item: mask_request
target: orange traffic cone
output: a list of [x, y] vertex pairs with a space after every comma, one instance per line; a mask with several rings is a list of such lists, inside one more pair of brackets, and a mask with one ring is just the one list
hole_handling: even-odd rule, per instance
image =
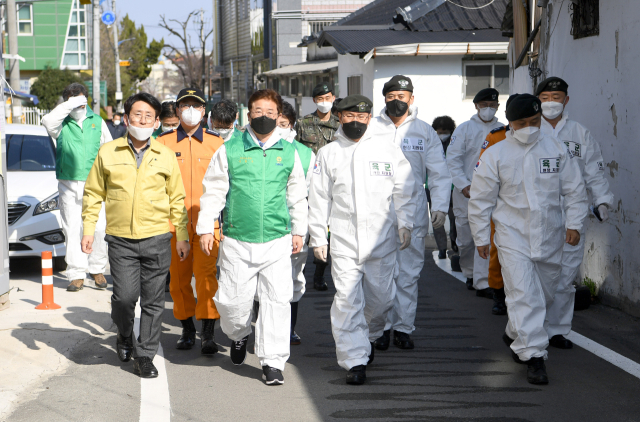
[[62, 307], [54, 303], [53, 280], [52, 255], [52, 251], [46, 251], [41, 253], [42, 261], [42, 303], [36, 307], [36, 309], [43, 310], [59, 309]]

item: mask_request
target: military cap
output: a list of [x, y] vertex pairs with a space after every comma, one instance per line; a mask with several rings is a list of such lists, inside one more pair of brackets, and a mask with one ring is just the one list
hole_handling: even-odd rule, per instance
[[549, 77], [541, 82], [537, 87], [535, 95], [538, 96], [543, 92], [554, 91], [560, 91], [566, 93], [568, 92], [568, 84], [562, 79], [558, 77]]
[[530, 94], [520, 94], [514, 97], [507, 107], [506, 116], [510, 122], [525, 118], [531, 117], [541, 112], [541, 101], [536, 97]]
[[185, 99], [189, 98], [193, 98], [204, 104], [206, 104], [204, 93], [200, 89], [196, 88], [183, 88], [179, 93], [176, 100], [176, 104]]
[[321, 83], [317, 85], [313, 88], [312, 95], [313, 98], [330, 93], [334, 92], [332, 88], [329, 84], [325, 83]]
[[511, 95], [510, 95], [506, 103], [506, 107], [508, 108], [510, 103], [511, 103], [513, 99], [514, 99], [521, 94], [513, 94]]
[[484, 88], [477, 93], [473, 100], [474, 104], [482, 101], [498, 101], [499, 93], [496, 89], [492, 88]]
[[413, 92], [414, 90], [413, 85], [411, 79], [405, 76], [401, 75], [397, 75], [393, 77], [383, 85], [383, 95], [386, 95], [386, 93], [396, 91], [406, 91]]
[[348, 111], [364, 113], [371, 113], [372, 108], [373, 104], [367, 97], [357, 94], [346, 96], [337, 106], [336, 109], [340, 112], [344, 111]]

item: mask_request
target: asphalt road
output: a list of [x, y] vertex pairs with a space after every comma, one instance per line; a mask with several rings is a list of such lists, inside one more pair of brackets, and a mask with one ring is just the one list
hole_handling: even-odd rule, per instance
[[[227, 420], [260, 421], [320, 421], [343, 420], [368, 421], [640, 421], [639, 379], [579, 347], [569, 350], [550, 349], [548, 364], [549, 386], [533, 386], [526, 382], [526, 367], [513, 362], [509, 350], [500, 339], [507, 319], [490, 314], [491, 301], [474, 295], [463, 283], [436, 267], [429, 251], [421, 278], [414, 350], [406, 351], [391, 346], [386, 352], [376, 351], [375, 361], [367, 370], [367, 384], [360, 386], [345, 385], [345, 371], [336, 364], [335, 347], [330, 328], [329, 312], [334, 291], [318, 292], [308, 283], [308, 290], [300, 304], [297, 331], [304, 343], [292, 347], [292, 354], [284, 373], [285, 386], [269, 387], [264, 385], [257, 358], [251, 354], [243, 367], [233, 367], [228, 356], [230, 340], [216, 327], [216, 338], [222, 352], [213, 357], [200, 356], [199, 347], [188, 352], [174, 349], [181, 330], [171, 311], [172, 302], [168, 292], [162, 338], [173, 421], [208, 421]], [[90, 337], [71, 353], [71, 363], [65, 373], [52, 378], [44, 384], [35, 399], [20, 405], [7, 421], [145, 421], [149, 416], [140, 414], [141, 380], [132, 373], [132, 365], [119, 362], [114, 352], [115, 327], [103, 327], [110, 334]], [[636, 320], [618, 311], [601, 306], [594, 306], [576, 314], [574, 328], [582, 334], [640, 363], [640, 342]], [[315, 269], [310, 262], [306, 271], [309, 282]], [[254, 349], [251, 336], [249, 350]]]

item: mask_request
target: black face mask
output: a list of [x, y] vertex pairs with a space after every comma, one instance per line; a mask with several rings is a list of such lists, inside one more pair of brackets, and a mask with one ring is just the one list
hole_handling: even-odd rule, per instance
[[266, 116], [262, 116], [257, 118], [253, 118], [250, 123], [250, 125], [254, 132], [261, 135], [265, 135], [271, 132], [275, 129], [277, 121]]
[[367, 129], [368, 125], [354, 120], [354, 121], [347, 123], [343, 123], [342, 126], [344, 134], [349, 138], [353, 140], [359, 139], [363, 136]]
[[404, 115], [407, 111], [409, 107], [408, 103], [397, 99], [395, 99], [390, 101], [386, 102], [386, 108], [388, 116], [396, 117], [400, 117]]

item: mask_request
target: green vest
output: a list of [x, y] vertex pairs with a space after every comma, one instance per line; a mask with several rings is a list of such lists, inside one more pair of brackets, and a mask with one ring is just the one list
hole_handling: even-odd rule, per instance
[[312, 150], [308, 147], [295, 140], [294, 139], [293, 144], [295, 146], [301, 161], [305, 176], [306, 178], [311, 162]]
[[293, 169], [295, 160], [295, 146], [281, 139], [265, 151], [254, 142], [247, 130], [242, 136], [233, 136], [225, 145], [228, 160], [229, 186], [224, 214], [223, 234], [239, 241], [254, 243], [265, 243], [282, 237], [291, 232], [290, 219], [286, 196], [288, 179]]
[[81, 129], [76, 121], [69, 116], [63, 121], [61, 132], [56, 141], [56, 176], [58, 180], [73, 180], [86, 181], [90, 170], [99, 151], [102, 131], [102, 118], [96, 114], [87, 106], [87, 113]]

